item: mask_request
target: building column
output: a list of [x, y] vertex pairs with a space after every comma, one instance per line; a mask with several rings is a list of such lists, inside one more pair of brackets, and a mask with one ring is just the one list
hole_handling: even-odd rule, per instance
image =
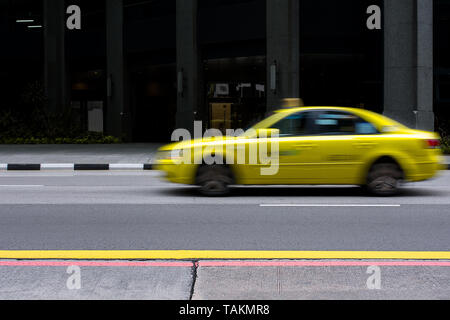
[[[299, 15], [300, 13], [298, 0], [279, 0], [275, 1], [269, 0], [266, 2], [267, 8], [267, 108], [269, 112], [281, 108], [281, 100], [288, 98], [300, 98], [299, 70], [300, 66], [299, 59], [300, 55], [299, 48], [299, 28]], [[276, 90], [272, 90], [271, 85], [273, 75], [271, 69], [272, 65], [276, 65]]]
[[44, 42], [45, 60], [44, 73], [45, 91], [48, 101], [48, 110], [53, 113], [62, 111], [68, 105], [67, 96], [67, 83], [66, 72], [65, 49], [65, 10], [64, 1], [56, 0], [44, 0], [43, 4], [44, 10]]
[[106, 44], [107, 66], [107, 95], [106, 118], [106, 133], [121, 138], [126, 141], [130, 138], [127, 134], [127, 123], [126, 119], [130, 118], [129, 112], [127, 112], [127, 108], [125, 96], [125, 63], [124, 54], [123, 31], [123, 0], [108, 0], [106, 3]]
[[201, 79], [200, 74], [200, 70], [201, 64], [198, 43], [198, 30], [197, 26], [198, 4], [197, 0], [176, 0], [176, 6], [177, 60], [178, 93], [176, 122], [177, 128], [183, 128], [193, 132], [194, 121], [196, 120], [196, 115], [199, 111], [200, 105], [201, 88], [199, 83]]
[[385, 114], [412, 128], [427, 130], [434, 130], [433, 93], [433, 0], [396, 0], [394, 1], [384, 1], [385, 31], [385, 85], [384, 102]]

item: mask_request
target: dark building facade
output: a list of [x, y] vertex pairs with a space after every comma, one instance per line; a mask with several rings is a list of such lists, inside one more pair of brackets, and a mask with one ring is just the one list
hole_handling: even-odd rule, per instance
[[[148, 0], [0, 0], [0, 34], [3, 40], [0, 55], [0, 85], [2, 96], [0, 111], [17, 107], [31, 84], [40, 83], [45, 94], [43, 104], [51, 113], [69, 109], [84, 131], [102, 132], [136, 142], [166, 142], [175, 128], [192, 128], [194, 120], [201, 120], [210, 128], [243, 128], [281, 106], [280, 101], [286, 98], [300, 97], [308, 105], [337, 105], [363, 108], [386, 114], [410, 126], [429, 130], [445, 127], [450, 111], [450, 0]], [[81, 9], [81, 29], [69, 29], [66, 24], [71, 15], [66, 9], [74, 4]], [[367, 21], [373, 13], [367, 9], [374, 5], [381, 8], [381, 29], [368, 28]]]

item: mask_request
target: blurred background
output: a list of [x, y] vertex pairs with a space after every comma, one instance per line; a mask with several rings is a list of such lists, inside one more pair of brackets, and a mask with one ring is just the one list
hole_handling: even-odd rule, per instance
[[[299, 97], [309, 106], [330, 105], [364, 108], [388, 115], [411, 127], [439, 131], [445, 138], [450, 131], [450, 0], [407, 0], [401, 1], [375, 0], [72, 0], [0, 0], [0, 35], [2, 42], [0, 53], [0, 143], [102, 143], [125, 142], [167, 142], [175, 128], [192, 128], [194, 120], [202, 120], [210, 129], [244, 128], [281, 106], [281, 99]], [[382, 30], [368, 30], [366, 23], [370, 15], [366, 12], [369, 5], [378, 5], [382, 10]], [[66, 29], [67, 7], [76, 4], [81, 8], [81, 30]]]

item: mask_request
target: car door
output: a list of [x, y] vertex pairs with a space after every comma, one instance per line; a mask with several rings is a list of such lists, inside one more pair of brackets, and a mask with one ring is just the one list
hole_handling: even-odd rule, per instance
[[374, 125], [349, 112], [331, 110], [318, 113], [313, 121], [313, 130], [317, 136], [317, 143], [320, 155], [320, 166], [321, 180], [323, 184], [356, 184], [360, 182], [359, 176], [365, 162], [366, 154], [377, 146], [377, 136], [378, 132]]
[[315, 137], [312, 136], [311, 126], [311, 122], [314, 112], [308, 111], [303, 111], [288, 116], [271, 126], [271, 128], [280, 130], [280, 135], [277, 139], [279, 146], [279, 170], [277, 174], [273, 176], [264, 178], [267, 183], [276, 184], [313, 184], [317, 182], [318, 178], [318, 168], [317, 164], [319, 159], [318, 145], [314, 141]]

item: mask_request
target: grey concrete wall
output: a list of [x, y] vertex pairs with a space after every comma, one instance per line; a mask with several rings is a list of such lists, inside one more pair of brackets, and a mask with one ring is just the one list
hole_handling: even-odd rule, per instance
[[385, 114], [413, 128], [434, 130], [433, 94], [433, 0], [399, 0], [391, 1], [387, 0], [384, 5], [385, 25], [385, 95], [384, 100]]
[[417, 88], [418, 86], [417, 95], [418, 117], [418, 127], [423, 129], [434, 130], [434, 81], [433, 77], [434, 73], [434, 67], [433, 54], [434, 50], [433, 27], [433, 0], [417, 0], [417, 57]]
[[57, 112], [62, 110], [68, 104], [67, 91], [65, 49], [65, 10], [64, 1], [56, 0], [44, 0], [43, 4], [44, 8], [44, 41], [45, 63], [44, 69], [45, 85], [45, 89], [48, 100], [48, 107], [50, 112]]
[[[267, 3], [267, 98], [267, 107], [268, 111], [281, 108], [280, 100], [287, 98], [299, 98], [299, 72], [300, 68], [299, 61], [299, 5], [298, 0], [280, 0], [274, 1], [268, 0]], [[270, 67], [275, 61], [277, 65], [277, 88], [276, 92], [270, 90]]]
[[183, 93], [178, 93], [176, 122], [177, 128], [184, 128], [193, 131], [193, 125], [196, 117], [195, 114], [199, 111], [200, 99], [200, 84], [201, 79], [200, 72], [200, 54], [198, 44], [198, 32], [197, 21], [198, 7], [197, 0], [177, 0], [176, 5], [176, 11], [177, 55], [177, 74], [182, 71], [183, 77]]

